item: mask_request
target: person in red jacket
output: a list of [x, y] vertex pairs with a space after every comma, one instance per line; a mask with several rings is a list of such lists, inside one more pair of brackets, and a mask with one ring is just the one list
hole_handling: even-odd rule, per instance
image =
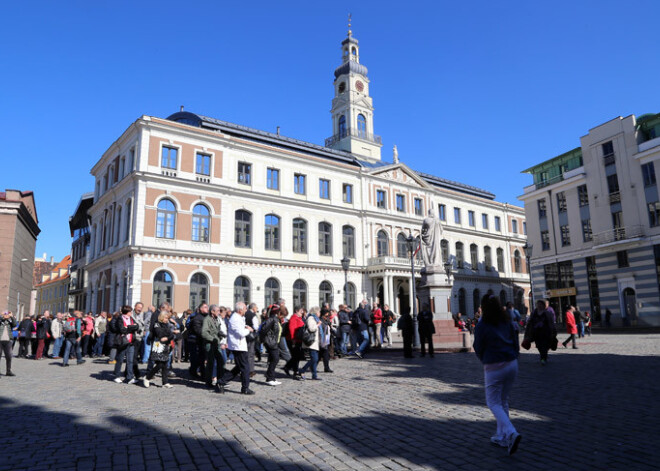
[[575, 307], [570, 306], [565, 315], [566, 326], [567, 332], [569, 336], [562, 344], [565, 349], [569, 341], [572, 341], [572, 348], [577, 350], [576, 341], [577, 327], [574, 315]]
[[373, 324], [372, 331], [372, 337], [371, 348], [381, 348], [381, 330], [383, 315], [378, 303], [374, 303], [371, 318]]
[[291, 373], [291, 369], [294, 373], [294, 379], [299, 380], [303, 378], [298, 373], [299, 367], [299, 363], [304, 357], [302, 346], [302, 331], [304, 324], [304, 319], [305, 309], [301, 307], [295, 307], [295, 310], [288, 323], [288, 328], [289, 332], [286, 333], [291, 342], [291, 359], [284, 365], [283, 369], [288, 377]]

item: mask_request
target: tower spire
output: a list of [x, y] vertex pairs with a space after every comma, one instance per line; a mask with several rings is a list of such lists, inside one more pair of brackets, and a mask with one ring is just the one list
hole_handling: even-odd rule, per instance
[[350, 12], [348, 15], [348, 31], [347, 36], [350, 37], [352, 36], [351, 24], [352, 22], [352, 15]]

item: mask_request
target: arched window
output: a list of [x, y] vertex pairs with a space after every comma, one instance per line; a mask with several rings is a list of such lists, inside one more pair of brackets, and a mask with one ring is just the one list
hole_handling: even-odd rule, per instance
[[464, 267], [464, 262], [463, 243], [461, 242], [456, 242], [455, 246], [456, 252], [456, 265], [459, 269]]
[[386, 232], [381, 229], [377, 234], [377, 257], [385, 256], [389, 256], [389, 238]]
[[501, 290], [499, 296], [501, 305], [504, 306], [506, 305], [507, 299], [505, 290]]
[[132, 207], [132, 200], [128, 200], [126, 203], [126, 220], [125, 231], [124, 240], [127, 241], [129, 240], [131, 231]]
[[355, 231], [353, 227], [348, 225], [344, 225], [342, 229], [342, 240], [343, 256], [349, 258], [355, 258]]
[[492, 256], [491, 249], [489, 246], [485, 246], [484, 249], [484, 263], [486, 271], [490, 271], [492, 267]]
[[190, 309], [196, 309], [200, 304], [209, 302], [208, 289], [209, 286], [208, 279], [203, 273], [196, 273], [191, 277], [190, 288], [190, 294], [189, 305]]
[[307, 222], [303, 219], [297, 218], [293, 220], [293, 252], [300, 253], [307, 253]]
[[114, 245], [119, 245], [120, 240], [122, 217], [122, 207], [118, 206], [115, 212], [115, 224], [113, 237], [113, 241]]
[[443, 263], [444, 263], [448, 262], [449, 258], [449, 244], [447, 240], [442, 238], [441, 243], [441, 251]]
[[293, 305], [294, 309], [300, 307], [307, 308], [307, 285], [304, 280], [299, 279], [294, 282], [293, 287]]
[[338, 121], [338, 134], [340, 138], [346, 137], [347, 133], [346, 124], [346, 119], [344, 115], [341, 115]]
[[319, 246], [319, 255], [332, 255], [332, 225], [326, 222], [322, 222], [318, 224]]
[[458, 292], [458, 297], [459, 311], [462, 315], [466, 315], [467, 311], [466, 304], [466, 292], [464, 288], [460, 288]]
[[497, 263], [497, 271], [499, 272], [503, 272], [505, 271], [504, 266], [504, 253], [502, 248], [498, 248], [496, 251]]
[[270, 214], [265, 216], [265, 250], [280, 250], [280, 218], [276, 215]]
[[522, 271], [521, 255], [519, 251], [515, 249], [514, 254], [514, 271], [517, 273], [521, 273]]
[[168, 199], [163, 199], [158, 203], [157, 216], [156, 237], [161, 238], [173, 239], [175, 236], [176, 212], [176, 208], [173, 202]]
[[345, 303], [349, 306], [353, 308], [356, 306], [356, 288], [354, 284], [350, 282], [349, 282], [344, 286], [345, 292]]
[[123, 305], [130, 304], [129, 300], [128, 299], [128, 277], [126, 272], [123, 272], [122, 275], [121, 289], [121, 293], [120, 306]]
[[474, 289], [473, 294], [473, 310], [476, 314], [476, 312], [480, 306], [481, 300], [480, 293], [479, 289]]
[[366, 119], [364, 115], [362, 114], [358, 114], [357, 120], [358, 130], [358, 137], [365, 138], [367, 133], [366, 126]]
[[408, 258], [408, 248], [407, 239], [406, 237], [403, 233], [399, 233], [397, 237], [397, 257], [402, 258]]
[[251, 284], [249, 279], [243, 276], [240, 276], [235, 279], [234, 286], [234, 304], [238, 302], [243, 302], [247, 304], [251, 303], [250, 298]]
[[172, 305], [173, 299], [173, 289], [174, 285], [172, 275], [166, 271], [162, 270], [157, 272], [154, 278], [153, 287], [152, 304], [159, 307], [162, 303], [166, 302]]
[[333, 288], [331, 283], [327, 281], [322, 281], [319, 287], [319, 306], [323, 306], [324, 303], [328, 303], [332, 308], [333, 302]]
[[235, 213], [235, 247], [244, 247], [248, 248], [251, 247], [251, 213], [244, 210], [237, 210]]
[[270, 278], [266, 280], [265, 285], [264, 295], [265, 295], [264, 301], [265, 303], [264, 307], [267, 307], [274, 303], [278, 301], [280, 297], [280, 284], [278, 280], [274, 278]]
[[203, 204], [198, 204], [193, 207], [192, 228], [192, 240], [199, 242], [209, 242], [210, 224], [210, 213], [208, 207]]
[[472, 270], [478, 270], [478, 248], [476, 244], [471, 244], [470, 246], [471, 266]]

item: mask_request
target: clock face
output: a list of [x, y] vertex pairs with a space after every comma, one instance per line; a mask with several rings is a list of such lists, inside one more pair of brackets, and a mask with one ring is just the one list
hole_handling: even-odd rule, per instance
[[358, 92], [362, 92], [364, 89], [364, 85], [360, 80], [356, 81], [356, 88]]

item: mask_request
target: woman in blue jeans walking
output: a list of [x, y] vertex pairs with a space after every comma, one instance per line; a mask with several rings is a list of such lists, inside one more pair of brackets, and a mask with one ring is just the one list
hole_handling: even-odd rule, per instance
[[484, 367], [486, 401], [497, 422], [496, 434], [490, 438], [494, 445], [506, 447], [510, 456], [517, 450], [521, 437], [509, 419], [509, 395], [518, 371], [518, 362], [519, 348], [517, 327], [509, 317], [500, 304], [498, 298], [492, 295], [486, 295], [482, 300], [481, 304], [483, 315], [482, 319], [475, 328], [475, 338], [473, 347]]
[[320, 308], [318, 307], [311, 308], [305, 321], [308, 331], [314, 333], [314, 342], [309, 345], [302, 344], [304, 349], [309, 349], [310, 359], [297, 373], [301, 380], [306, 378], [302, 375], [311, 367], [313, 381], [314, 380], [319, 380], [317, 373], [317, 366], [319, 358], [319, 325], [321, 321], [319, 317]]

